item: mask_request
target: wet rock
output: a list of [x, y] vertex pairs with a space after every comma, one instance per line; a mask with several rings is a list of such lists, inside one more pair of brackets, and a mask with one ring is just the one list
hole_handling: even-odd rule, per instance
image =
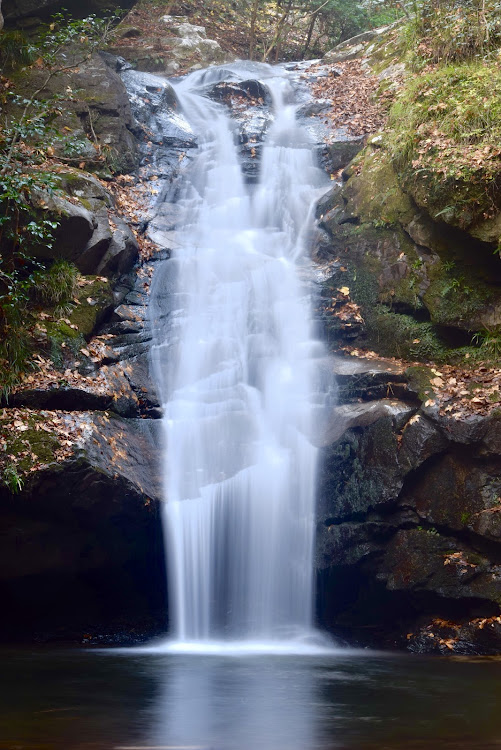
[[344, 140], [335, 141], [326, 145], [323, 150], [322, 155], [322, 164], [327, 171], [334, 173], [346, 167], [364, 147], [365, 137], [361, 136]]
[[123, 81], [127, 88], [135, 118], [148, 128], [148, 139], [159, 145], [165, 145], [183, 148], [194, 148], [197, 144], [197, 140], [191, 127], [180, 110], [178, 99], [172, 86], [166, 81], [149, 73], [132, 70], [125, 70], [121, 75]]
[[[356, 401], [375, 401], [389, 397], [403, 398], [413, 401], [408, 388], [407, 378], [402, 368], [397, 365], [375, 360], [365, 360], [361, 358], [344, 358], [340, 356], [332, 356], [329, 361], [336, 378], [338, 389], [338, 400], [341, 404]], [[401, 412], [407, 421], [407, 409], [402, 408]], [[360, 405], [354, 408], [365, 408]], [[385, 403], [383, 400], [377, 403]]]
[[113, 221], [116, 227], [114, 230], [106, 250], [97, 267], [97, 273], [113, 277], [127, 273], [137, 261], [139, 256], [139, 248], [138, 243], [130, 227], [120, 217], [115, 217]]
[[413, 410], [406, 405], [389, 401], [372, 404], [348, 405], [337, 410], [330, 427], [333, 442], [321, 450], [320, 463], [322, 467], [319, 486], [319, 520], [329, 518], [341, 520], [367, 513], [371, 509], [395, 503], [403, 486], [404, 473], [398, 464], [398, 445], [394, 421], [403, 415], [410, 416]]
[[338, 206], [341, 200], [341, 195], [342, 187], [340, 183], [335, 183], [318, 201], [315, 208], [315, 215], [317, 219], [321, 219], [337, 206]]
[[328, 518], [317, 529], [317, 569], [321, 570], [334, 566], [346, 567], [360, 564], [366, 558], [372, 556], [384, 550], [387, 541], [394, 529], [387, 523], [379, 521], [331, 523]]
[[415, 528], [417, 529], [399, 530], [388, 546], [379, 573], [379, 577], [386, 580], [386, 585], [389, 590], [426, 590], [447, 599], [479, 599], [496, 603], [499, 597], [499, 583], [501, 572], [501, 567], [490, 564], [488, 560], [454, 538], [440, 535], [433, 529]]
[[367, 403], [347, 404], [336, 407], [333, 412], [321, 441], [323, 445], [329, 445], [335, 442], [348, 430], [355, 428], [363, 428], [368, 427], [384, 417], [389, 417], [400, 423], [401, 419], [405, 423], [415, 410], [412, 406], [395, 400], [386, 399]]
[[478, 617], [468, 622], [454, 621], [437, 618], [425, 625], [421, 625], [418, 631], [407, 634], [407, 645], [410, 651], [417, 653], [436, 653], [444, 655], [456, 654], [467, 655], [498, 655], [501, 641], [501, 618], [495, 615], [490, 617]]
[[267, 106], [271, 106], [272, 102], [271, 94], [267, 86], [258, 80], [250, 79], [238, 82], [228, 81], [224, 81], [215, 84], [207, 90], [207, 96], [217, 101], [221, 101], [231, 106], [235, 99], [241, 102], [246, 100], [249, 104], [258, 103], [263, 104]]
[[448, 448], [449, 442], [441, 430], [422, 414], [415, 414], [407, 423], [402, 433], [402, 437], [400, 445], [399, 458], [400, 465], [407, 471], [411, 471], [420, 466], [431, 457], [444, 451]]
[[402, 495], [401, 503], [416, 510], [420, 518], [431, 525], [461, 533], [472, 531], [486, 539], [501, 542], [501, 465], [499, 460], [492, 460], [478, 465], [471, 457], [471, 449], [466, 455], [464, 451], [445, 454], [436, 460], [421, 477], [417, 478], [413, 485]]
[[[61, 638], [76, 631], [87, 632], [91, 623], [113, 629], [120, 620], [126, 620], [130, 627], [147, 615], [158, 622], [165, 604], [165, 580], [159, 509], [161, 491], [156, 458], [159, 440], [153, 429], [154, 423], [86, 413], [66, 418], [66, 433], [72, 436], [75, 429], [81, 437], [63, 463], [53, 463], [33, 474], [20, 495], [13, 498], [0, 489], [1, 544], [0, 557], [0, 593], [9, 613], [0, 626], [0, 634], [4, 636], [30, 637], [42, 627], [53, 629]], [[55, 438], [41, 432], [48, 441]]]

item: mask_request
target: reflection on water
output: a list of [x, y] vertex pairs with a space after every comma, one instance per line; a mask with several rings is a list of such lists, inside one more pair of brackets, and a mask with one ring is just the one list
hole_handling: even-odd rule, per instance
[[236, 656], [95, 652], [41, 652], [11, 651], [2, 653], [0, 723], [0, 749], [8, 750], [109, 750], [113, 748], [169, 748], [180, 747], [204, 750], [385, 750], [487, 750], [501, 747], [500, 711], [501, 703], [500, 661], [490, 660], [469, 661], [381, 655], [366, 652], [311, 656]]

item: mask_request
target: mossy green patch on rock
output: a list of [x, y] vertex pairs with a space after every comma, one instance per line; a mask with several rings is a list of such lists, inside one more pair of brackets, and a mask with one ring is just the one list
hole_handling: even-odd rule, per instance
[[408, 379], [409, 389], [417, 394], [421, 401], [425, 402], [428, 399], [433, 396], [433, 388], [431, 384], [431, 380], [434, 376], [430, 368], [423, 366], [412, 366], [406, 369], [405, 374]]
[[431, 319], [435, 324], [460, 328], [469, 331], [474, 331], [501, 324], [501, 300], [499, 289], [481, 280], [473, 268], [466, 277], [466, 271], [455, 265], [441, 260], [426, 269], [430, 283], [423, 297], [424, 303], [429, 311]]
[[400, 224], [405, 225], [411, 221], [416, 213], [416, 209], [410, 198], [404, 193], [399, 185], [397, 176], [389, 159], [382, 149], [374, 149], [369, 145], [355, 162], [356, 170], [346, 186], [344, 193], [347, 200], [347, 211], [357, 216], [362, 223], [371, 222], [381, 225], [393, 225]]
[[424, 361], [446, 361], [450, 353], [448, 347], [441, 339], [433, 324], [427, 321], [418, 321], [410, 315], [395, 313], [381, 306], [370, 320], [367, 329], [368, 341], [371, 347], [385, 356]]
[[474, 62], [439, 67], [409, 81], [391, 110], [388, 130], [385, 140], [403, 187], [431, 217], [468, 231], [475, 237], [494, 243], [498, 237], [499, 223], [495, 220], [501, 207], [500, 195], [501, 175], [499, 156], [499, 144], [501, 136], [501, 73], [497, 63]]
[[[47, 425], [43, 413], [29, 412], [24, 411], [21, 415], [17, 410], [3, 410], [0, 414], [0, 463], [1, 481], [10, 491], [14, 493], [20, 490], [26, 478], [34, 468], [53, 463], [55, 451], [60, 447], [60, 441], [56, 433], [51, 431]], [[20, 480], [16, 489], [15, 482], [16, 476]]]
[[87, 276], [83, 278], [85, 283], [81, 286], [77, 298], [80, 304], [76, 304], [69, 317], [71, 325], [75, 325], [77, 333], [86, 338], [90, 337], [107, 313], [112, 308], [114, 300], [110, 282], [107, 278]]

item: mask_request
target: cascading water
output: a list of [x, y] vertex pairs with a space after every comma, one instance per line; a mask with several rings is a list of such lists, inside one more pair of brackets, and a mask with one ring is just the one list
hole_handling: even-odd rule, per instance
[[[155, 339], [153, 362], [164, 411], [165, 455], [165, 524], [172, 637], [179, 643], [204, 643], [220, 640], [284, 643], [312, 633], [314, 501], [317, 456], [311, 438], [324, 399], [318, 387], [317, 364], [324, 350], [312, 335], [309, 294], [299, 277], [309, 264], [304, 255], [314, 201], [326, 187], [327, 177], [315, 166], [313, 148], [305, 130], [297, 125], [294, 106], [286, 103], [291, 83], [268, 66], [254, 66], [272, 91], [274, 118], [263, 145], [258, 183], [250, 186], [244, 181], [234, 127], [225, 107], [203, 96], [209, 83], [219, 80], [217, 71], [192, 74], [175, 87], [184, 114], [199, 138], [199, 148], [176, 204], [180, 212], [176, 235], [177, 248], [156, 277], [152, 292]], [[249, 71], [233, 65], [231, 74], [242, 80]]]

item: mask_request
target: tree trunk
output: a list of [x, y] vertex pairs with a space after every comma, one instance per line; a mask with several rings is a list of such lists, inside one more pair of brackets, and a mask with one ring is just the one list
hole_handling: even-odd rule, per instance
[[256, 34], [256, 26], [257, 16], [259, 4], [259, 0], [254, 0], [252, 6], [250, 26], [249, 43], [249, 59], [252, 60], [254, 55], [255, 46], [256, 40], [255, 38]]
[[302, 54], [302, 59], [305, 59], [307, 53], [309, 49], [314, 28], [317, 18], [317, 14], [313, 14], [308, 30], [307, 37], [304, 48]]
[[275, 46], [277, 46], [277, 52], [275, 56], [276, 60], [278, 59], [278, 55], [281, 45], [281, 41], [282, 33], [292, 7], [293, 0], [289, 0], [286, 8], [284, 12], [279, 20], [277, 24], [276, 31], [272, 42], [268, 48], [265, 52], [263, 56], [263, 62], [266, 62], [269, 54], [271, 53]]

